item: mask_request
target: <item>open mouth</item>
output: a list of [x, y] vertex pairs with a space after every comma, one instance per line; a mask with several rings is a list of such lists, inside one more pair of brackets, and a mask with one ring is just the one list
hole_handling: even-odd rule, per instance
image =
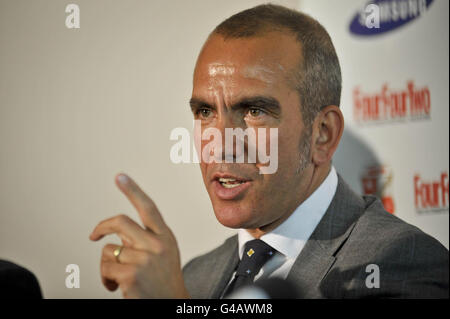
[[215, 195], [219, 198], [223, 200], [231, 200], [238, 199], [245, 194], [251, 185], [251, 180], [247, 180], [243, 178], [238, 176], [234, 176], [223, 173], [218, 173], [213, 177], [213, 181], [212, 185]]
[[225, 188], [234, 188], [239, 186], [244, 183], [245, 183], [245, 181], [232, 178], [219, 178], [218, 180], [221, 185]]

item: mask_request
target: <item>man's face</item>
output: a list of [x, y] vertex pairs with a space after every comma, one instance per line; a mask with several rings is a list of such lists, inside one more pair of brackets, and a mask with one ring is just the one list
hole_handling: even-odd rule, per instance
[[[240, 128], [267, 129], [266, 138], [266, 150], [269, 151], [269, 128], [278, 128], [278, 170], [273, 174], [260, 174], [260, 167], [266, 165], [257, 160], [256, 163], [219, 163], [202, 161], [200, 165], [204, 183], [211, 199], [216, 217], [224, 226], [235, 228], [257, 229], [275, 223], [291, 213], [304, 199], [303, 194], [308, 187], [312, 172], [311, 165], [299, 172], [301, 159], [309, 155], [300, 153], [300, 146], [305, 129], [300, 110], [298, 93], [295, 89], [290, 75], [300, 60], [300, 44], [295, 41], [294, 37], [277, 32], [273, 32], [261, 37], [224, 40], [220, 35], [214, 35], [208, 40], [199, 56], [194, 73], [193, 91], [191, 105], [195, 119], [201, 121], [202, 131], [208, 128], [217, 128], [225, 138], [225, 128]], [[224, 178], [232, 178], [237, 186], [224, 182]], [[209, 141], [202, 141], [202, 150]]]

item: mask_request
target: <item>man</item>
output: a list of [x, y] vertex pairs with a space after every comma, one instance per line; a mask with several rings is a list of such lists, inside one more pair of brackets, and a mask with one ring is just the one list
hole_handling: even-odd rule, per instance
[[[97, 240], [108, 234], [116, 233], [122, 238], [123, 246], [106, 245], [102, 255], [101, 272], [104, 285], [111, 291], [120, 287], [125, 297], [185, 298], [224, 298], [246, 284], [272, 277], [283, 278], [296, 286], [299, 297], [310, 298], [417, 297], [448, 297], [448, 251], [436, 240], [384, 211], [380, 201], [372, 197], [362, 197], [354, 193], [332, 167], [331, 160], [343, 133], [344, 121], [340, 108], [341, 79], [339, 63], [331, 40], [320, 23], [303, 14], [277, 5], [262, 5], [239, 13], [222, 22], [211, 34], [202, 48], [195, 68], [191, 106], [195, 119], [201, 122], [201, 130], [212, 128], [224, 132], [226, 128], [276, 128], [278, 132], [278, 170], [272, 174], [260, 174], [262, 162], [255, 163], [201, 162], [201, 172], [217, 218], [224, 226], [239, 229], [237, 234], [216, 249], [189, 262], [182, 271], [175, 237], [165, 224], [155, 205], [130, 178], [122, 174], [117, 176], [116, 183], [135, 206], [144, 224], [145, 230], [126, 216], [117, 216], [100, 223], [91, 234], [91, 240]], [[220, 154], [221, 160], [231, 154]]]

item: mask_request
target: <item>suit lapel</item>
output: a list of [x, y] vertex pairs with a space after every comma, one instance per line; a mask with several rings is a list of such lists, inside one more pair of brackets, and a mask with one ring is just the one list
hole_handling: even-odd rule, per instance
[[211, 270], [212, 277], [210, 282], [211, 286], [207, 298], [216, 299], [220, 298], [222, 293], [225, 289], [233, 273], [236, 268], [239, 261], [238, 252], [238, 244], [237, 235], [234, 235], [229, 241], [224, 249], [224, 253], [218, 254], [218, 258], [217, 258], [213, 268]]
[[303, 298], [315, 298], [322, 297], [319, 288], [320, 283], [331, 268], [336, 260], [335, 256], [343, 245], [350, 234], [357, 220], [364, 210], [365, 204], [363, 199], [352, 191], [338, 174], [338, 184], [336, 193], [327, 211], [305, 245], [302, 251], [296, 260], [286, 280], [292, 281], [299, 289], [300, 296]]

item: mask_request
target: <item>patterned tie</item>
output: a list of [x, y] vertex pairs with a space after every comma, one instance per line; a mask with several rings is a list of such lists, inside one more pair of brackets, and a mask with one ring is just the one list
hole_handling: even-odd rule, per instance
[[243, 255], [241, 260], [238, 266], [235, 276], [233, 280], [228, 287], [224, 295], [225, 297], [236, 290], [243, 286], [248, 285], [253, 283], [254, 278], [258, 273], [264, 264], [275, 254], [275, 250], [270, 246], [261, 240], [256, 239], [250, 241], [246, 243]]

